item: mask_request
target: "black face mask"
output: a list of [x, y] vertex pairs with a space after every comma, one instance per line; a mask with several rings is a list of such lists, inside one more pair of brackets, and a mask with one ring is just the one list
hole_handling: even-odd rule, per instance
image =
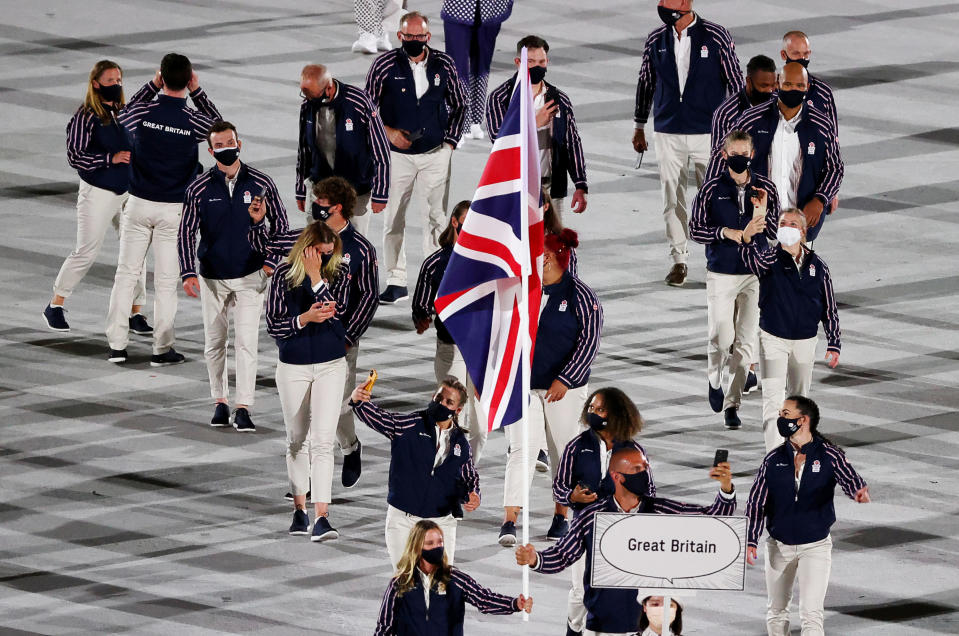
[[788, 439], [799, 430], [798, 418], [793, 418], [791, 419], [780, 416], [777, 420], [777, 428], [781, 436]]
[[332, 105], [332, 101], [324, 94], [318, 98], [309, 98], [308, 100], [311, 105], [315, 108], [327, 108]]
[[108, 86], [101, 84], [96, 90], [104, 102], [117, 102], [121, 100], [122, 96], [122, 84], [116, 84]]
[[547, 71], [547, 68], [543, 66], [534, 66], [528, 68], [530, 80], [532, 84], [537, 84], [543, 81]]
[[455, 412], [455, 411], [434, 399], [428, 405], [426, 409], [426, 416], [434, 423], [446, 421], [451, 419]]
[[331, 253], [321, 253], [321, 267], [326, 267], [328, 263], [329, 263], [333, 256], [333, 254]]
[[423, 53], [426, 43], [422, 41], [414, 40], [403, 40], [401, 43], [402, 48], [410, 58], [414, 58], [418, 57]]
[[741, 174], [747, 171], [750, 165], [751, 161], [750, 157], [746, 155], [729, 155], [727, 159], [727, 165], [735, 174]]
[[749, 100], [752, 105], [758, 105], [767, 101], [772, 97], [773, 93], [771, 92], [766, 92], [751, 90], [747, 94]]
[[441, 565], [444, 557], [444, 545], [429, 549], [422, 549], [421, 554], [422, 558], [428, 563], [435, 566]]
[[663, 6], [657, 6], [657, 11], [663, 23], [670, 27], [674, 26], [677, 22], [689, 13], [689, 11], [681, 11], [669, 9]]
[[648, 471], [644, 471], [632, 474], [622, 474], [624, 479], [623, 484], [624, 488], [631, 493], [639, 497], [643, 497], [648, 496], [649, 490], [649, 476]]
[[225, 166], [232, 166], [238, 159], [240, 151], [238, 147], [225, 147], [213, 151], [215, 160]]
[[790, 59], [787, 55], [786, 59], [786, 63], [797, 63], [808, 69], [810, 59]]
[[788, 108], [795, 108], [802, 105], [806, 95], [805, 91], [796, 90], [782, 91], [779, 92], [779, 100]]
[[606, 428], [609, 422], [604, 418], [593, 412], [587, 413], [587, 423], [591, 429], [598, 432]]
[[329, 205], [324, 206], [314, 201], [311, 206], [311, 213], [314, 220], [319, 221], [325, 221], [330, 218], [330, 214], [329, 210], [331, 206]]

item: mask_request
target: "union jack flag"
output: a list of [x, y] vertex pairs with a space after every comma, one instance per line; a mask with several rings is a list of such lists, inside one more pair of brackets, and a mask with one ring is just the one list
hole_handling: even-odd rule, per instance
[[[541, 279], [544, 236], [537, 136], [531, 89], [527, 73], [518, 73], [513, 96], [437, 293], [434, 307], [462, 353], [469, 374], [479, 394], [483, 412], [488, 416], [488, 431], [517, 422], [522, 417], [524, 394], [524, 360], [526, 378], [536, 336], [542, 293]], [[528, 313], [528, 355], [524, 357], [521, 333], [521, 297], [525, 279]]]

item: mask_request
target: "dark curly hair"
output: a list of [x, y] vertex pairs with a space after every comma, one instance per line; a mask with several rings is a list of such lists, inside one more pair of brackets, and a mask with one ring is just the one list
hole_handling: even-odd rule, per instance
[[322, 199], [327, 200], [330, 206], [337, 205], [341, 206], [341, 214], [344, 219], [350, 219], [353, 215], [353, 211], [356, 201], [356, 192], [350, 183], [341, 177], [333, 176], [324, 179], [313, 185], [313, 195], [317, 200]]
[[601, 395], [607, 412], [607, 430], [611, 435], [614, 442], [627, 441], [632, 439], [642, 431], [645, 423], [638, 409], [631, 399], [620, 389], [613, 387], [604, 387], [592, 392], [586, 401], [581, 413], [581, 422], [586, 422], [592, 400], [597, 395]]

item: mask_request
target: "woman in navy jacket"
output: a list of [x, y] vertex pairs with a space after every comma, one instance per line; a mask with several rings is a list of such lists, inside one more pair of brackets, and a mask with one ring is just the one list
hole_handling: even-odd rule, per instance
[[800, 594], [799, 603], [803, 635], [823, 635], [824, 601], [830, 572], [832, 543], [829, 530], [835, 521], [834, 490], [838, 484], [847, 496], [859, 503], [871, 502], [867, 485], [849, 463], [843, 451], [818, 433], [820, 416], [817, 404], [806, 397], [795, 395], [785, 399], [777, 423], [778, 431], [785, 441], [766, 456], [751, 488], [747, 503], [747, 515], [749, 520], [747, 559], [751, 565], [756, 563], [758, 542], [765, 524], [769, 535], [766, 543], [767, 629], [769, 634], [789, 634], [789, 608], [794, 582], [798, 572]]
[[444, 550], [443, 534], [438, 525], [430, 520], [419, 520], [411, 530], [396, 571], [383, 598], [374, 636], [462, 636], [466, 602], [473, 605], [483, 613], [504, 615], [522, 611], [531, 612], [533, 600], [522, 595], [514, 598], [496, 593], [480, 585], [471, 577], [460, 570], [449, 565]]
[[[116, 121], [116, 114], [126, 106], [122, 82], [122, 68], [111, 60], [101, 60], [95, 64], [89, 75], [84, 101], [67, 126], [67, 159], [70, 166], [77, 170], [81, 180], [77, 203], [77, 245], [64, 262], [54, 284], [54, 296], [42, 314], [49, 329], [56, 331], [68, 332], [71, 328], [65, 319], [63, 305], [96, 260], [109, 224], [119, 231], [120, 214], [128, 197], [129, 167], [132, 145], [125, 129]], [[131, 311], [130, 330], [141, 335], [152, 335], [152, 329], [139, 312], [145, 298], [145, 267], [137, 286]], [[131, 98], [130, 105], [151, 99], [158, 90], [149, 82]]]
[[[538, 449], [547, 448], [551, 466], [556, 468], [560, 454], [568, 442], [581, 432], [579, 416], [588, 394], [588, 382], [591, 365], [598, 351], [603, 317], [602, 309], [594, 292], [583, 282], [568, 273], [570, 251], [578, 245], [577, 233], [565, 228], [560, 234], [546, 234], [544, 241], [542, 302], [530, 377], [529, 444], [527, 478], [524, 482], [521, 427], [507, 427], [510, 449], [506, 470], [504, 494], [504, 520], [498, 541], [504, 546], [514, 546], [516, 538], [515, 524], [522, 505], [524, 489], [529, 488]], [[560, 540], [567, 530], [566, 506], [556, 501], [552, 523], [546, 537], [550, 540]]]
[[338, 538], [338, 532], [331, 526], [327, 517], [331, 494], [334, 462], [333, 449], [347, 369], [345, 358], [345, 331], [337, 310], [345, 305], [347, 278], [339, 273], [342, 263], [342, 245], [338, 235], [324, 223], [312, 223], [303, 230], [286, 259], [274, 272], [266, 313], [268, 334], [276, 339], [279, 351], [276, 379], [287, 435], [287, 468], [294, 500], [294, 513], [290, 535], [310, 534], [309, 518], [306, 512], [306, 492], [311, 489], [315, 512], [311, 540], [319, 541]]

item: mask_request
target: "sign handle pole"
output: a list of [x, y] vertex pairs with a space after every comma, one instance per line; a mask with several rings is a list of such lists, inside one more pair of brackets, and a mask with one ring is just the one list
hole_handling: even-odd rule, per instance
[[[524, 259], [521, 265], [521, 283], [519, 305], [521, 353], [521, 429], [522, 449], [521, 458], [523, 469], [523, 497], [521, 513], [521, 541], [524, 546], [529, 543], [529, 491], [530, 487], [528, 402], [529, 398], [530, 359], [528, 289], [531, 268], [529, 262], [529, 229], [527, 184], [529, 168], [526, 153], [521, 151], [520, 156], [521, 194], [520, 198], [521, 244], [524, 251]], [[526, 140], [528, 131], [527, 112], [528, 88], [524, 85], [520, 90], [521, 107], [520, 122], [521, 138]], [[525, 564], [522, 568], [522, 593], [527, 599], [530, 595], [529, 582], [529, 566]], [[527, 50], [525, 46], [521, 52], [520, 69], [527, 69]], [[522, 71], [517, 74], [517, 82], [529, 82], [528, 77]], [[523, 621], [528, 622], [530, 617], [529, 613], [522, 611]]]
[[662, 630], [664, 634], [670, 634], [670, 625], [671, 621], [669, 620], [671, 603], [672, 599], [667, 591], [663, 598], [663, 626]]

